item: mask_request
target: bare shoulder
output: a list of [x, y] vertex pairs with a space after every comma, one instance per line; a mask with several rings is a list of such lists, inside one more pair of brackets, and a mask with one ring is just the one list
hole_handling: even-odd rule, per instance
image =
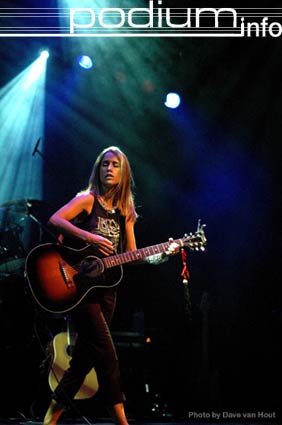
[[94, 196], [90, 193], [83, 193], [78, 195], [73, 198], [66, 204], [62, 207], [51, 217], [51, 221], [56, 218], [59, 217], [63, 218], [67, 220], [71, 220], [75, 217], [84, 212], [88, 214], [90, 214], [93, 207], [94, 200]]
[[70, 201], [70, 204], [73, 205], [79, 205], [80, 209], [83, 210], [87, 211], [88, 215], [91, 212], [95, 199], [94, 195], [91, 193], [83, 193], [79, 194]]

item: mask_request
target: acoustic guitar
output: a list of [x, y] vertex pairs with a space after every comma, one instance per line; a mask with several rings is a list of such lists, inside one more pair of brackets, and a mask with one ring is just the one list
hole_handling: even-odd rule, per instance
[[[81, 249], [76, 249], [55, 243], [48, 243], [39, 245], [31, 250], [27, 256], [25, 263], [25, 272], [33, 297], [40, 306], [47, 311], [53, 313], [67, 313], [80, 304], [87, 294], [94, 289], [101, 288], [109, 288], [114, 287], [121, 282], [123, 275], [123, 264], [136, 262], [147, 257], [157, 254], [166, 254], [169, 249], [169, 242], [165, 242], [160, 244], [122, 253], [104, 257], [99, 257], [97, 253], [93, 250], [93, 246], [88, 245]], [[203, 228], [205, 225], [198, 224], [198, 228], [196, 234], [184, 235], [183, 238], [173, 241], [181, 247], [185, 246], [192, 250], [205, 250], [205, 246], [207, 241]]]
[[[75, 344], [76, 334], [72, 328], [70, 320], [67, 320], [67, 331], [59, 333], [53, 338], [52, 343], [52, 363], [50, 367], [48, 379], [49, 385], [52, 391], [54, 391], [63, 377], [64, 372], [68, 369], [70, 360], [71, 360], [73, 349]], [[94, 367], [86, 376], [83, 383], [74, 398], [77, 399], [86, 399], [91, 397], [95, 395], [99, 387], [96, 373]]]

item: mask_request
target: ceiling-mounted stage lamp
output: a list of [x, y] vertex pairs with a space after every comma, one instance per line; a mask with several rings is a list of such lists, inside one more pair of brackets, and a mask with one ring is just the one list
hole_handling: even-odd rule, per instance
[[179, 106], [181, 102], [181, 98], [180, 97], [177, 93], [173, 92], [171, 92], [167, 94], [165, 103], [164, 103], [167, 108], [175, 109]]
[[42, 52], [41, 50], [40, 56], [41, 58], [46, 60], [47, 58], [48, 60], [49, 55], [49, 51], [47, 50], [43, 50]]
[[85, 55], [80, 55], [79, 57], [78, 55], [77, 61], [80, 66], [81, 67], [88, 70], [89, 68], [90, 70], [93, 66], [93, 62], [91, 58], [89, 56]]

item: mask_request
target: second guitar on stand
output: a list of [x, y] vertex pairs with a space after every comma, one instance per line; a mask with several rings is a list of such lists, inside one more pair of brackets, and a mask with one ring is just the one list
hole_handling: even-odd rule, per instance
[[[64, 372], [68, 369], [70, 360], [71, 360], [73, 348], [75, 343], [76, 335], [72, 328], [70, 319], [67, 319], [67, 331], [59, 333], [53, 338], [52, 343], [52, 363], [50, 368], [48, 380], [51, 390], [54, 391], [58, 385], [63, 376]], [[96, 372], [93, 367], [90, 372], [86, 376], [84, 381], [74, 398], [77, 399], [85, 399], [90, 398], [95, 395], [99, 387]]]

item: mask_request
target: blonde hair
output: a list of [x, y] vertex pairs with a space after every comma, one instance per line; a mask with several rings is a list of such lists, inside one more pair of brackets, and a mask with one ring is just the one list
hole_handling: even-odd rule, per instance
[[104, 149], [98, 156], [93, 166], [91, 174], [89, 180], [87, 191], [91, 192], [95, 195], [101, 195], [101, 185], [99, 173], [102, 161], [106, 153], [110, 152], [117, 156], [120, 162], [121, 171], [121, 175], [120, 182], [113, 189], [111, 194], [113, 197], [114, 203], [123, 215], [128, 219], [132, 220], [136, 220], [138, 216], [135, 209], [134, 197], [132, 189], [134, 186], [134, 182], [130, 165], [129, 161], [127, 157], [121, 150], [121, 149], [115, 146], [111, 146]]

